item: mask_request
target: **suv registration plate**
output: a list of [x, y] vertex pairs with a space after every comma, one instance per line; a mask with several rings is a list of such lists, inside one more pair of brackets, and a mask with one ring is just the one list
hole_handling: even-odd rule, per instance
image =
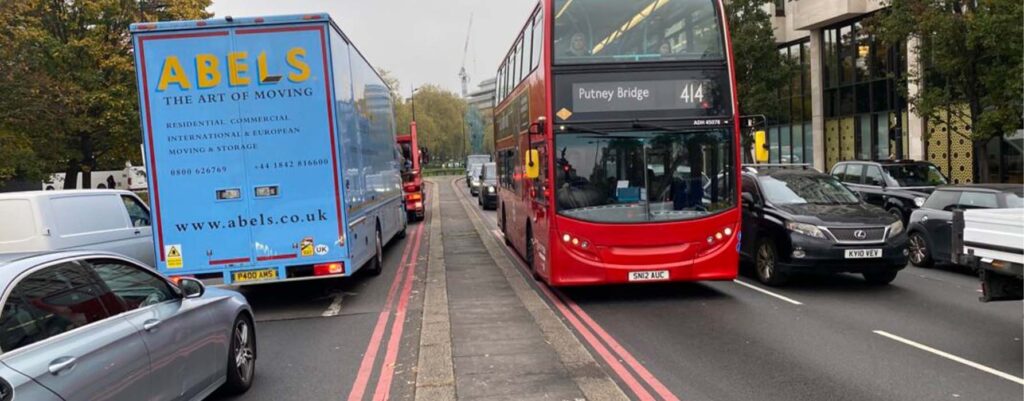
[[845, 251], [845, 258], [848, 259], [882, 258], [882, 249], [849, 249]]

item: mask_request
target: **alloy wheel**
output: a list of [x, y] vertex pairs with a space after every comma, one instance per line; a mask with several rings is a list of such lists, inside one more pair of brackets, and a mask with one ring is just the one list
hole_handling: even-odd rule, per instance
[[236, 325], [234, 332], [235, 345], [234, 349], [235, 363], [238, 375], [246, 383], [251, 380], [253, 374], [254, 356], [253, 344], [250, 327], [247, 321], [240, 319]]

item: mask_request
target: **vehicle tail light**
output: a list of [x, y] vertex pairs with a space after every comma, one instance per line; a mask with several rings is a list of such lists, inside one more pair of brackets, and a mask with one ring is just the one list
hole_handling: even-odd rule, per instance
[[341, 262], [334, 262], [332, 263], [328, 263], [318, 264], [314, 265], [314, 276], [324, 276], [329, 275], [344, 274], [344, 264]]
[[321, 16], [319, 15], [307, 15], [302, 18], [305, 20], [317, 20], [321, 19]]
[[422, 198], [422, 193], [418, 192], [414, 192], [416, 193], [411, 193], [406, 195], [406, 200], [409, 201], [421, 201], [423, 197]]

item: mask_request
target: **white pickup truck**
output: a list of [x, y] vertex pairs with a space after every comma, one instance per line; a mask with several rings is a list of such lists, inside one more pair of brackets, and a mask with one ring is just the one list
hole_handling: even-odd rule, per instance
[[953, 226], [952, 251], [954, 263], [978, 269], [982, 285], [982, 302], [1022, 299], [1022, 288], [1024, 288], [1024, 209], [980, 209], [954, 212]]

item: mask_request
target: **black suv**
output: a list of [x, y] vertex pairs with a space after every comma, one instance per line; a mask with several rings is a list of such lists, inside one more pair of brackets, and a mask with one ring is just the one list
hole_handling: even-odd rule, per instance
[[927, 267], [933, 264], [946, 264], [951, 262], [951, 249], [953, 210], [1004, 208], [1024, 208], [1024, 189], [1018, 184], [960, 184], [962, 185], [939, 187], [931, 194], [922, 207], [912, 213], [908, 227], [910, 262], [919, 267]]
[[902, 222], [881, 208], [866, 204], [835, 178], [807, 167], [761, 167], [755, 166], [745, 168], [742, 180], [742, 194], [743, 206], [740, 254], [742, 260], [752, 263], [758, 280], [771, 286], [784, 284], [792, 273], [809, 272], [839, 273], [844, 272], [861, 273], [868, 282], [876, 284], [889, 284], [907, 263], [907, 237]]
[[936, 186], [948, 184], [946, 178], [932, 163], [917, 161], [846, 161], [835, 164], [830, 173], [857, 193], [865, 202], [883, 208], [906, 224], [912, 211], [923, 205], [926, 199]]

